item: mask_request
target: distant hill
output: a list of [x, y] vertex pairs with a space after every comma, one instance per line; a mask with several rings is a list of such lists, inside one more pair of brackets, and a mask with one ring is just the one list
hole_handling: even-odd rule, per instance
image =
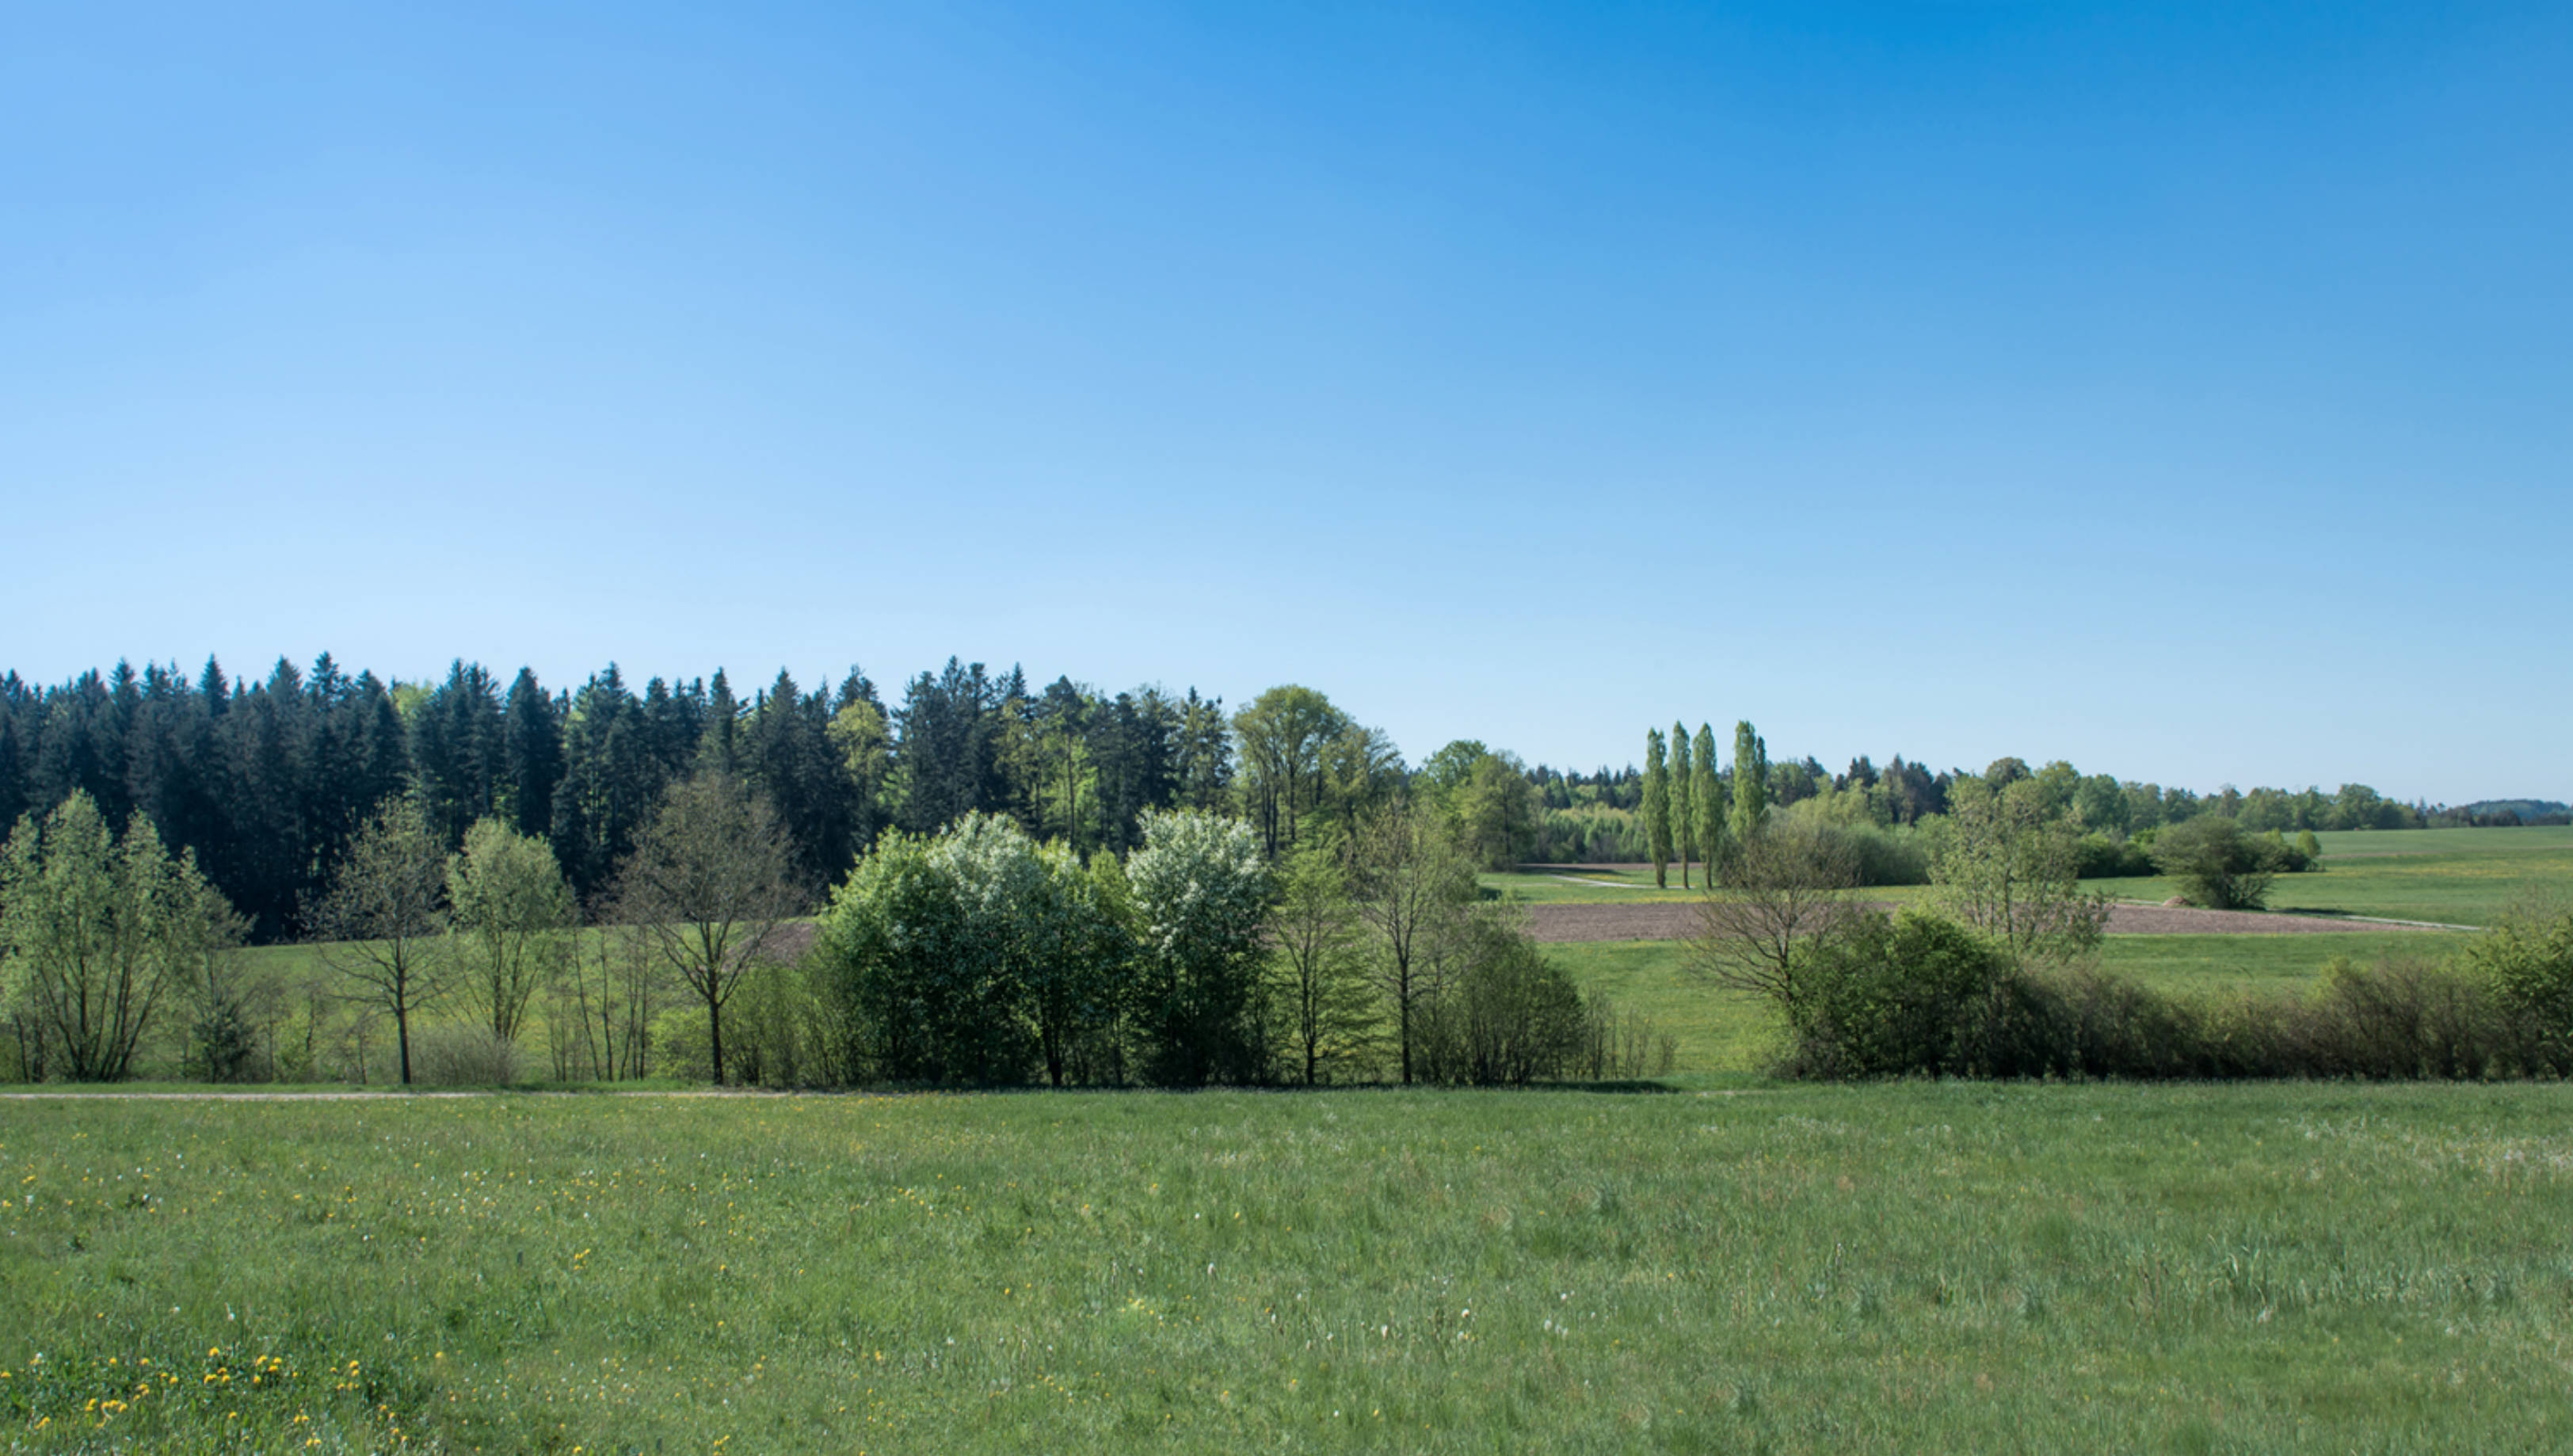
[[2456, 807], [2456, 811], [2468, 816], [2478, 824], [2503, 824], [2514, 822], [2525, 825], [2546, 823], [2559, 824], [2573, 823], [2573, 807], [2561, 802], [2538, 800], [2500, 800], [2478, 802]]

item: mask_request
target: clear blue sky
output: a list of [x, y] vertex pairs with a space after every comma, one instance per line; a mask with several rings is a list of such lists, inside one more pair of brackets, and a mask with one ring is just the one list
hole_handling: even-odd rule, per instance
[[566, 684], [614, 658], [630, 673], [901, 677], [955, 654], [1115, 688], [1153, 679], [1242, 699], [1284, 680], [1314, 684], [1417, 758], [1461, 735], [1562, 765], [1635, 760], [1646, 724], [1754, 718], [1775, 752], [1977, 765], [2005, 753], [2193, 786], [2365, 782], [2402, 797], [2572, 796], [2573, 11], [2553, 5], [1080, 5], [662, 6], [21, 7], [0, 26], [0, 663], [44, 682], [123, 657], [261, 670], [281, 652], [417, 678], [460, 655]]

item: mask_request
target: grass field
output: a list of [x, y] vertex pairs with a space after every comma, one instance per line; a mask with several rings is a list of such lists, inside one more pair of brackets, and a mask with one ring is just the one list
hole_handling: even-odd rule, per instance
[[[1767, 1066], [1776, 1053], [1776, 1017], [1763, 1002], [1709, 988], [1686, 973], [1684, 946], [1668, 941], [1550, 944], [1545, 953], [1569, 969], [1586, 990], [1604, 991], [1622, 1008], [1641, 1013], [1679, 1041], [1678, 1072], [1684, 1075], [1718, 1075], [1723, 1084]], [[2120, 935], [2104, 939], [2101, 968], [2179, 995], [2283, 991], [2309, 983], [2336, 955], [2365, 965], [2387, 956], [2440, 957], [2464, 940], [2464, 936], [2395, 931], [2301, 935]]]
[[[2322, 873], [2280, 876], [2274, 883], [2266, 906], [2272, 912], [2363, 916], [2477, 926], [2490, 925], [2517, 903], [2573, 891], [2573, 828], [2524, 828], [2338, 833], [2318, 836], [2324, 849]], [[2158, 877], [2085, 882], [2122, 898], [2158, 901], [2178, 892], [2174, 882]]]
[[583, 1097], [196, 1103], [84, 1097], [0, 1103], [0, 1275], [14, 1319], [0, 1339], [0, 1401], [15, 1450], [743, 1450], [2554, 1451], [2573, 1439], [2563, 1352], [2572, 1338], [2573, 1094], [2558, 1087], [1997, 1088], [1921, 1084], [1714, 1093], [1146, 1093], [763, 1098]]
[[[2489, 925], [2521, 900], [2573, 893], [2573, 828], [2551, 827], [2332, 833], [2317, 836], [2324, 849], [2323, 873], [2279, 876], [2266, 906], [2273, 912], [2374, 917], [2474, 926]], [[1693, 899], [1698, 892], [1674, 889], [1654, 890], [1650, 871], [1587, 866], [1578, 872], [1487, 874], [1479, 878], [1485, 888], [1532, 903], [1587, 903]], [[2177, 883], [2161, 877], [2087, 881], [2084, 888], [2105, 891], [2118, 898], [2157, 903], [2178, 893]], [[1925, 897], [1927, 887], [1881, 887], [1864, 892], [1870, 898], [1900, 905]]]

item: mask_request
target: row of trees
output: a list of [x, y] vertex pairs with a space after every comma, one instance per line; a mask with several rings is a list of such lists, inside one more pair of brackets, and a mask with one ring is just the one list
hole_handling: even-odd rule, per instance
[[[1502, 906], [1479, 897], [1459, 810], [1401, 799], [1303, 829], [1306, 842], [1273, 863], [1251, 822], [1198, 810], [1146, 808], [1134, 850], [1079, 858], [1065, 840], [1038, 842], [1011, 816], [972, 811], [933, 836], [888, 828], [845, 878], [812, 929], [790, 922], [809, 907], [784, 817], [742, 776], [704, 767], [666, 787], [583, 929], [578, 898], [546, 842], [497, 816], [474, 820], [451, 853], [417, 795], [391, 797], [359, 826], [311, 914], [331, 995], [391, 1028], [399, 1079], [414, 1081], [418, 1030], [434, 1017], [446, 1052], [470, 1043], [469, 1076], [505, 1080], [529, 1025], [542, 1021], [558, 1073], [614, 1077], [691, 1061], [713, 1081], [1154, 1084], [1351, 1080], [1504, 1082], [1666, 1067], [1672, 1049], [1601, 1003], [1584, 1001]], [[140, 814], [118, 841], [89, 797], [76, 792], [49, 817], [22, 821], [0, 869], [0, 1017], [16, 1037], [20, 1076], [112, 1080], [128, 1075], [157, 1015], [184, 1008], [180, 1061], [194, 1076], [230, 1081], [247, 1075], [262, 1024], [286, 1010], [237, 953], [243, 926], [185, 852], [169, 853]], [[1455, 801], [1494, 781], [1525, 785], [1484, 755], [1461, 755]]]
[[1670, 1054], [1544, 959], [1509, 910], [1476, 894], [1470, 859], [1442, 813], [1400, 801], [1363, 814], [1331, 843], [1306, 843], [1273, 865], [1256, 824], [1188, 810], [1148, 812], [1142, 845], [1122, 862], [1103, 854], [1083, 867], [1062, 844], [1038, 845], [1007, 818], [974, 816], [933, 838], [891, 837], [866, 858], [837, 893], [798, 972], [806, 1081], [1185, 1085], [1372, 1080], [1496, 1083], [1638, 1071]]

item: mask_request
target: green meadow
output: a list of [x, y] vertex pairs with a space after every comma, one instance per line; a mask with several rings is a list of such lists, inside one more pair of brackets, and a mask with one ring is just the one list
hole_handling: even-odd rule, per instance
[[[2468, 926], [2489, 926], [2515, 906], [2556, 896], [2573, 886], [2573, 828], [2551, 827], [2335, 833], [2316, 836], [2324, 849], [2320, 872], [2277, 877], [2266, 902], [2270, 912], [2409, 920]], [[2156, 877], [2084, 882], [2120, 898], [2158, 901], [2177, 893], [2175, 882]]]
[[27, 1451], [2022, 1450], [2555, 1451], [2573, 1438], [2561, 1353], [2573, 1335], [2573, 1106], [2558, 1086], [2014, 1087], [1902, 1084], [1668, 1092], [1603, 1092], [384, 1098], [349, 1101], [171, 1101], [65, 1096], [0, 1102], [0, 1275], [14, 1318], [0, 1337], [0, 1398], [13, 1448]]
[[[2550, 827], [2325, 833], [2317, 836], [2323, 848], [2321, 872], [2277, 877], [2267, 900], [2270, 912], [2411, 920], [2466, 926], [2487, 926], [2518, 904], [2573, 888], [2573, 827]], [[1655, 890], [1650, 870], [1583, 867], [1574, 870], [1481, 875], [1480, 882], [1488, 891], [1530, 903], [1621, 903], [1694, 900], [1701, 892], [1679, 890], [1676, 867], [1668, 890]], [[2161, 876], [2085, 881], [2084, 889], [2104, 891], [2116, 898], [2158, 903], [2180, 892], [2175, 882]], [[1927, 886], [1868, 888], [1865, 897], [1895, 905], [1925, 897]]]

